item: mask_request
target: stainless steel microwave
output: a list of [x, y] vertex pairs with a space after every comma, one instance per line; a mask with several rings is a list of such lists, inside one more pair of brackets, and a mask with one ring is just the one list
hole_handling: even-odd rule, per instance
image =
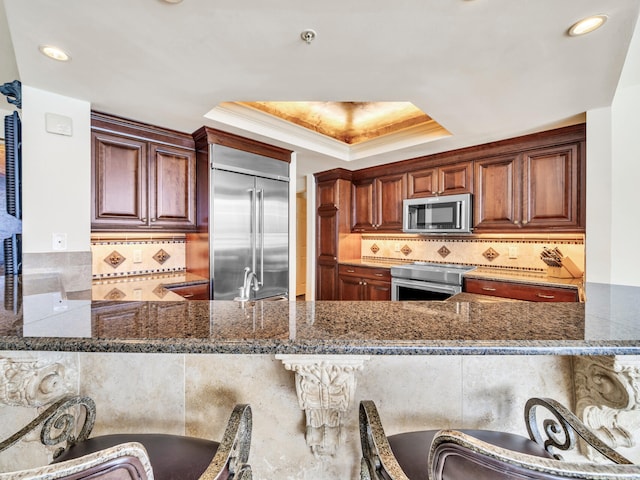
[[423, 234], [432, 233], [471, 233], [472, 198], [471, 194], [459, 194], [410, 199], [403, 200], [403, 232]]

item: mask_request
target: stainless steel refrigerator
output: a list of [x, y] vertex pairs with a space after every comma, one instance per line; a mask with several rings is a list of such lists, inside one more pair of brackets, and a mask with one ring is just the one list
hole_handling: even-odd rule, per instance
[[252, 300], [288, 295], [289, 233], [289, 163], [219, 145], [210, 145], [211, 164], [210, 247], [212, 290], [214, 300], [230, 300], [237, 299]]

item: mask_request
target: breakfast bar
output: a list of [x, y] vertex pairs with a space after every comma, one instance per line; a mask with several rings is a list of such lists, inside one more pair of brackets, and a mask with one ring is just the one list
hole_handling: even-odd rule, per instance
[[[23, 280], [22, 314], [5, 309], [0, 326], [4, 391], [25, 391], [17, 401], [5, 394], [4, 404], [28, 406], [40, 405], [64, 390], [93, 392], [105, 417], [116, 418], [133, 404], [143, 411], [153, 408], [155, 417], [172, 418], [171, 409], [180, 404], [187, 424], [164, 426], [171, 432], [202, 428], [203, 398], [211, 397], [216, 402], [249, 401], [257, 414], [254, 451], [267, 460], [270, 435], [282, 439], [290, 453], [286, 461], [269, 464], [273, 471], [301, 475], [304, 468], [319, 469], [316, 478], [355, 476], [357, 456], [354, 425], [354, 406], [363, 395], [387, 402], [402, 418], [407, 398], [419, 398], [441, 415], [471, 417], [472, 405], [486, 395], [496, 396], [489, 404], [541, 392], [570, 402], [575, 393], [575, 409], [593, 428], [614, 432], [614, 439], [626, 438], [626, 447], [635, 447], [634, 427], [640, 407], [637, 403], [640, 348], [640, 296], [637, 288], [595, 284], [585, 285], [586, 302], [548, 303], [514, 301], [463, 292], [444, 301], [367, 302], [333, 301], [299, 302], [280, 301], [93, 301], [81, 295], [62, 297], [54, 279]], [[517, 430], [518, 404], [500, 421]], [[264, 465], [255, 467], [257, 478], [271, 478]], [[297, 434], [300, 410], [304, 411], [304, 434]], [[162, 400], [137, 406], [138, 396]], [[303, 451], [294, 451], [304, 445], [314, 456], [306, 461]], [[98, 423], [98, 431], [110, 431], [114, 425]], [[399, 428], [404, 420], [394, 418]]]

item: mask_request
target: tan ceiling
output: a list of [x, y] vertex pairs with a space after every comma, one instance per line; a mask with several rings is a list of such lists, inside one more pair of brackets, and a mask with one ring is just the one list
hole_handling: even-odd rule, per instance
[[[241, 104], [283, 119], [323, 135], [328, 136], [346, 144], [352, 145], [398, 132], [407, 128], [434, 122], [429, 116], [409, 102], [238, 102]], [[446, 130], [442, 129], [445, 135]]]

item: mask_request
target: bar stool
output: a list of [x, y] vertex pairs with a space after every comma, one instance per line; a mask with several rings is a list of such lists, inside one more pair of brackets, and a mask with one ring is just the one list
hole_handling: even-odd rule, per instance
[[[532, 398], [525, 405], [525, 421], [530, 438], [510, 433], [485, 430], [428, 430], [402, 433], [386, 437], [375, 403], [371, 401], [361, 401], [359, 420], [362, 451], [361, 480], [521, 480], [525, 479], [548, 480], [576, 478], [617, 480], [640, 478], [640, 466], [634, 464], [598, 439], [577, 417], [555, 400], [544, 398]], [[576, 435], [609, 460], [609, 464], [583, 463], [564, 461], [556, 451], [568, 451], [576, 447]], [[538, 407], [544, 409], [552, 415], [540, 420], [537, 416]], [[544, 437], [539, 428], [540, 423], [543, 427]]]
[[[91, 398], [74, 396], [64, 398], [53, 404], [28, 425], [0, 444], [0, 451], [5, 450], [42, 424], [41, 440], [44, 445], [65, 445], [55, 452], [52, 464], [32, 469], [0, 474], [0, 480], [35, 479], [56, 479], [77, 480], [82, 479], [155, 480], [251, 480], [252, 472], [248, 460], [251, 438], [252, 418], [250, 405], [236, 405], [231, 414], [220, 442], [185, 436], [160, 434], [120, 434], [89, 437], [95, 421], [95, 404]], [[80, 407], [84, 412], [82, 424], [78, 426], [75, 415], [69, 413], [73, 407]]]

